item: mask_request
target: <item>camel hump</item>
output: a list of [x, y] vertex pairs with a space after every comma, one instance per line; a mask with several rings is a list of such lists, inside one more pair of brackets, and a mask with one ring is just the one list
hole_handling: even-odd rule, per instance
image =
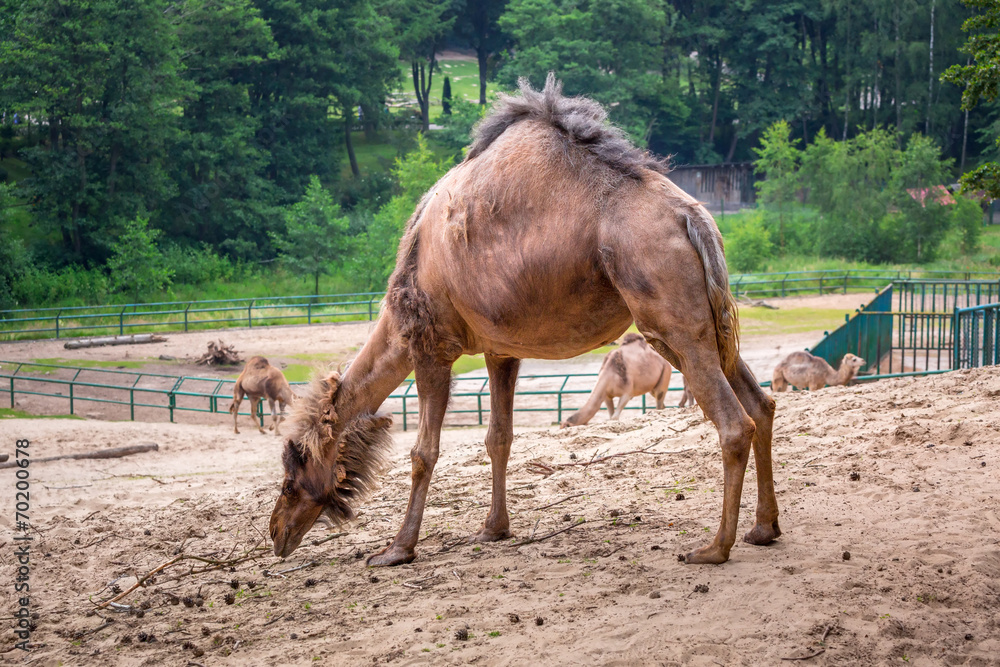
[[605, 110], [597, 101], [581, 96], [567, 97], [562, 94], [562, 85], [551, 71], [541, 92], [532, 88], [527, 78], [519, 78], [520, 95], [501, 94], [491, 110], [477, 125], [474, 131], [474, 139], [465, 159], [469, 161], [481, 154], [510, 127], [522, 121], [531, 120], [543, 122], [556, 129], [568, 144], [575, 146], [621, 174], [640, 180], [644, 169], [667, 175], [670, 170], [667, 162], [635, 147], [621, 130], [608, 122]]
[[270, 365], [267, 359], [261, 356], [254, 356], [249, 359], [247, 363], [246, 368], [253, 369], [264, 369], [270, 366]]
[[628, 345], [633, 343], [640, 342], [646, 345], [646, 341], [644, 336], [640, 334], [634, 333], [628, 333], [623, 337], [621, 345]]

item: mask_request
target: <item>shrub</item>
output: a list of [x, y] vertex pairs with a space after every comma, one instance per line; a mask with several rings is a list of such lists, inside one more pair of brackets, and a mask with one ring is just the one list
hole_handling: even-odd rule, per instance
[[228, 258], [217, 255], [208, 245], [204, 244], [200, 247], [182, 247], [175, 245], [170, 245], [163, 250], [163, 260], [165, 265], [173, 270], [173, 281], [180, 284], [197, 284], [221, 280], [231, 280], [235, 273], [235, 267]]
[[952, 208], [951, 214], [953, 219], [953, 226], [961, 232], [961, 240], [960, 244], [962, 252], [967, 255], [977, 252], [982, 232], [984, 215], [979, 202], [964, 196], [955, 196], [956, 203]]
[[771, 235], [765, 226], [762, 213], [758, 210], [750, 213], [743, 214], [739, 222], [733, 224], [732, 231], [726, 240], [727, 258], [730, 269], [734, 272], [741, 273], [753, 272], [762, 268], [773, 255], [774, 251], [774, 245], [771, 240]]
[[155, 244], [162, 231], [149, 228], [148, 219], [137, 215], [135, 219], [125, 222], [118, 238], [112, 245], [113, 255], [108, 259], [107, 266], [109, 270], [114, 291], [127, 294], [137, 302], [142, 296], [162, 289], [170, 285], [174, 270], [166, 264], [163, 256]]

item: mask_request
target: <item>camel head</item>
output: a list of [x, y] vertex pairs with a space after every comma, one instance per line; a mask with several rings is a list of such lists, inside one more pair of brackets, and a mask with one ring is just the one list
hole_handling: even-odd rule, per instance
[[297, 403], [291, 418], [290, 437], [286, 440], [283, 453], [284, 479], [270, 519], [270, 532], [276, 556], [286, 557], [294, 551], [319, 517], [325, 514], [335, 525], [354, 519], [356, 507], [370, 491], [382, 471], [391, 442], [388, 430], [392, 422], [390, 415], [365, 413], [347, 420], [340, 420], [335, 405], [346, 414], [350, 412], [349, 407], [336, 404], [341, 375], [333, 373], [327, 377], [314, 380], [307, 393]]
[[841, 368], [845, 367], [845, 366], [851, 369], [855, 376], [861, 368], [865, 365], [866, 360], [848, 352], [843, 358], [841, 364]]

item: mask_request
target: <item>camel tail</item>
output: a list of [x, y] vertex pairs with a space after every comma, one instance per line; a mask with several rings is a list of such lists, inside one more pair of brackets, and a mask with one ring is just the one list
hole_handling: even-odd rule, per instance
[[723, 369], [727, 376], [735, 372], [739, 355], [738, 311], [736, 302], [729, 289], [728, 269], [726, 265], [722, 239], [717, 227], [705, 209], [701, 205], [693, 206], [687, 216], [687, 229], [689, 238], [702, 260], [704, 268], [708, 295], [715, 322], [717, 344]]

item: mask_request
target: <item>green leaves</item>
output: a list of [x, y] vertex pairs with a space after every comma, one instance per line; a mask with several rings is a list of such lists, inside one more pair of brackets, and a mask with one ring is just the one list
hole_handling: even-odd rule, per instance
[[350, 248], [350, 239], [347, 233], [349, 223], [330, 194], [321, 184], [318, 177], [312, 176], [302, 199], [286, 209], [284, 214], [285, 230], [283, 234], [271, 233], [272, 241], [279, 252], [280, 258], [293, 273], [314, 278], [314, 294], [319, 294], [319, 277], [330, 273], [344, 262]]
[[112, 243], [112, 255], [106, 263], [111, 275], [113, 291], [129, 294], [136, 302], [143, 295], [158, 291], [170, 285], [173, 272], [165, 263], [156, 243], [162, 232], [149, 228], [149, 219], [145, 217], [137, 217], [124, 223], [116, 241]]

